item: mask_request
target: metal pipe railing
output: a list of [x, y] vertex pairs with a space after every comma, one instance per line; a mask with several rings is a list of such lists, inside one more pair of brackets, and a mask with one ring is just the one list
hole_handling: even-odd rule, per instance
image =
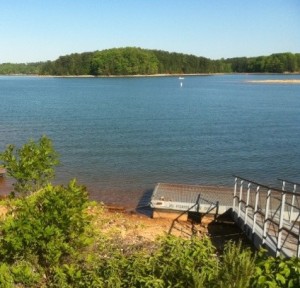
[[[289, 181], [288, 182], [294, 186], [293, 191], [286, 191], [286, 182], [283, 182], [282, 189], [273, 188], [239, 176], [235, 176], [234, 192], [233, 199], [233, 210], [237, 217], [237, 222], [240, 218], [244, 226], [251, 229], [252, 239], [258, 235], [261, 240], [261, 245], [267, 245], [267, 242], [273, 242], [276, 256], [283, 254], [283, 250], [289, 249], [291, 248], [286, 246], [291, 243], [296, 246], [296, 250], [294, 247], [293, 249], [295, 256], [299, 257], [300, 251], [300, 224], [297, 229], [295, 222], [300, 216], [300, 208], [299, 201], [295, 201], [300, 197], [300, 193], [296, 193], [297, 183]], [[275, 201], [276, 204], [273, 210], [271, 204], [271, 203]], [[247, 185], [246, 196], [244, 190], [244, 185]], [[249, 196], [255, 193], [255, 198]], [[286, 241], [289, 239], [294, 239], [291, 241]], [[270, 231], [270, 224], [272, 228]], [[279, 180], [286, 181], [281, 179]]]

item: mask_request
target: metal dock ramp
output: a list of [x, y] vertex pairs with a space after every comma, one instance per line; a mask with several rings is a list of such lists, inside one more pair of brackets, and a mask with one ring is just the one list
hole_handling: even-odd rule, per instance
[[[280, 189], [267, 186], [236, 176], [234, 188], [233, 207], [233, 214], [235, 222], [241, 227], [249, 239], [253, 242], [256, 247], [262, 246], [266, 248], [271, 255], [289, 257], [300, 257], [300, 194], [297, 190], [297, 184], [286, 180], [282, 180], [282, 188]], [[288, 183], [293, 189], [287, 189]]]

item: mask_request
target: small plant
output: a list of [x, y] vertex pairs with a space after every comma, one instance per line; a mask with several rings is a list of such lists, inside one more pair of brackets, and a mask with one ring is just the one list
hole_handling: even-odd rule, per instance
[[208, 238], [199, 239], [195, 238], [188, 240], [183, 239], [172, 236], [166, 236], [162, 241], [159, 248], [151, 258], [152, 269], [157, 279], [163, 280], [167, 287], [207, 287], [215, 278], [217, 274], [217, 262], [216, 251], [211, 242]]
[[290, 288], [295, 287], [300, 287], [300, 259], [294, 257], [292, 258], [275, 258], [267, 255], [266, 250], [261, 250], [258, 255], [256, 266], [256, 272], [253, 278], [251, 283], [252, 287], [267, 287], [271, 288], [276, 287], [286, 287]]
[[255, 258], [249, 248], [243, 248], [241, 242], [236, 244], [232, 241], [228, 241], [225, 246], [223, 253], [220, 257], [218, 283], [217, 287], [233, 287], [242, 288], [249, 287], [250, 279], [254, 275], [255, 269]]
[[58, 159], [58, 155], [54, 149], [51, 140], [45, 136], [42, 136], [37, 143], [31, 140], [18, 149], [12, 144], [8, 145], [6, 150], [0, 154], [0, 159], [4, 168], [5, 168], [8, 175], [15, 179], [13, 195], [18, 194], [25, 196], [46, 186], [54, 176], [54, 167], [59, 163]]

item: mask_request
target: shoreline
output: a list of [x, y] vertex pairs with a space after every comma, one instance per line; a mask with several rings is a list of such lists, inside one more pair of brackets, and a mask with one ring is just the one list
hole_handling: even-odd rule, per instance
[[0, 75], [0, 77], [3, 76], [22, 77], [26, 77], [47, 78], [144, 78], [165, 77], [175, 77], [196, 76], [206, 76], [225, 75], [222, 73], [194, 73], [190, 74], [158, 74], [144, 75], [140, 74], [134, 75], [97, 75], [99, 76], [91, 75], [49, 75], [29, 74], [4, 74]]
[[[261, 73], [257, 72], [251, 73], [239, 73], [233, 72], [231, 73], [193, 73], [185, 74], [181, 73], [171, 74], [164, 73], [160, 74], [155, 74], [145, 75], [141, 74], [131, 75], [51, 75], [29, 74], [1, 74], [0, 76], [25, 77], [48, 78], [145, 78], [166, 77], [178, 77], [201, 76], [207, 76], [230, 75], [256, 75], [260, 76], [265, 75], [273, 75], [286, 76], [286, 77], [294, 75], [300, 75], [300, 72], [290, 73]], [[294, 81], [292, 80], [300, 81], [300, 80], [296, 79], [289, 79], [285, 80], [250, 80], [245, 82], [249, 82], [276, 81]]]
[[265, 79], [267, 80], [249, 80], [244, 82], [251, 83], [260, 83], [264, 84], [262, 83], [273, 84], [300, 84], [300, 79], [283, 79], [285, 80], [279, 79], [273, 79], [275, 80], [269, 79]]
[[[90, 183], [84, 183], [79, 180], [76, 184], [85, 186], [87, 190], [89, 196], [89, 200], [104, 204], [105, 206], [114, 207], [121, 207], [121, 210], [130, 210], [135, 209], [142, 206], [146, 203], [149, 203], [157, 183], [150, 187], [136, 187], [126, 188], [122, 187], [116, 188], [101, 187], [101, 188], [95, 186]], [[209, 190], [213, 190], [219, 189], [227, 195], [233, 192], [233, 185], [211, 184], [181, 183], [175, 182], [170, 184], [175, 184], [195, 186], [200, 186]], [[13, 179], [5, 176], [6, 177], [0, 177], [0, 198], [8, 197], [10, 193], [13, 189]], [[52, 183], [54, 186], [59, 185], [67, 185], [69, 181], [53, 181]]]

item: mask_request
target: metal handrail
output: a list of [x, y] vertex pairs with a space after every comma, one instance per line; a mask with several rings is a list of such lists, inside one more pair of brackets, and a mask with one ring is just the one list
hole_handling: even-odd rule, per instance
[[283, 181], [287, 183], [295, 185], [293, 184], [298, 185], [300, 186], [300, 183], [299, 183], [292, 181], [284, 179], [278, 178], [278, 180], [283, 182]]
[[[239, 176], [234, 175], [235, 179], [233, 202], [233, 209], [236, 214], [236, 221], [242, 220], [241, 224], [244, 226], [248, 225], [251, 230], [252, 238], [257, 232], [256, 227], [260, 226], [263, 234], [259, 233], [262, 245], [266, 244], [266, 240], [274, 242], [276, 251], [274, 251], [278, 257], [281, 252], [282, 254], [282, 249], [286, 248], [286, 242], [289, 236], [297, 239], [296, 253], [297, 257], [300, 257], [300, 237], [299, 239], [300, 226], [298, 232], [293, 230], [296, 228], [296, 222], [300, 216], [299, 212], [300, 207], [294, 205], [294, 201], [300, 194], [296, 192], [287, 191], [261, 184]], [[277, 239], [276, 243], [268, 236], [267, 238], [268, 225], [276, 225], [277, 234], [273, 240]], [[276, 213], [272, 213], [273, 209], [270, 207], [271, 199], [275, 199], [279, 202], [275, 212]], [[262, 198], [265, 202], [265, 210], [260, 212], [258, 204]], [[255, 193], [255, 202], [249, 202], [249, 193]], [[285, 217], [284, 214], [289, 211], [284, 208], [287, 206], [291, 207], [289, 219]], [[257, 214], [264, 218], [261, 226], [260, 223], [257, 218]], [[246, 191], [243, 192], [243, 188], [247, 188], [247, 200], [243, 199]], [[293, 209], [295, 210], [296, 219], [291, 220]], [[247, 221], [248, 217], [252, 218], [252, 224], [250, 227]], [[290, 203], [286, 197], [288, 195], [292, 195], [292, 202]], [[252, 183], [252, 187], [257, 189], [251, 191], [250, 187]], [[281, 193], [281, 198], [278, 197], [278, 192]], [[290, 222], [290, 225], [286, 224], [286, 220]], [[250, 207], [251, 211], [247, 211]], [[242, 210], [244, 214], [240, 214]], [[284, 230], [287, 234], [283, 234]]]
[[266, 189], [272, 189], [270, 190], [282, 193], [284, 192], [285, 194], [290, 195], [298, 194], [298, 195], [300, 194], [289, 191], [285, 191], [281, 189], [273, 187], [272, 187], [262, 184], [259, 183], [242, 177], [235, 175], [232, 176], [234, 177], [247, 182]]

